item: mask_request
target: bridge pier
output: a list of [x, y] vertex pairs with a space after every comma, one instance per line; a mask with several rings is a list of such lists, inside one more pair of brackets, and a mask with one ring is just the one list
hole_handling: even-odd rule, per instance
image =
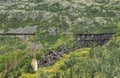
[[36, 48], [36, 46], [34, 42], [33, 41], [30, 45], [31, 52], [33, 52], [32, 55], [33, 53], [33, 57], [31, 62], [31, 66], [32, 66], [34, 71], [36, 72], [38, 68], [38, 63], [36, 57], [36, 52], [35, 54]]

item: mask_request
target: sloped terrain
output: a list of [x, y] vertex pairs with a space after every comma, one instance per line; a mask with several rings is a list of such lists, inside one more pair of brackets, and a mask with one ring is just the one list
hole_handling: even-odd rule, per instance
[[[17, 40], [17, 45], [13, 36], [1, 36], [0, 34], [0, 75], [6, 69], [10, 67], [13, 62], [14, 64], [15, 58], [17, 59], [16, 60], [20, 60], [20, 63], [16, 66], [16, 65], [11, 68], [9, 75], [7, 72], [6, 78], [10, 78], [14, 77], [16, 78], [25, 72], [33, 73], [32, 69], [30, 65], [30, 62], [32, 58], [33, 52], [30, 48], [30, 44], [34, 41], [37, 47], [37, 50], [35, 51], [37, 59], [41, 59], [40, 58], [45, 56], [49, 52], [53, 52], [59, 49], [63, 44], [70, 48], [73, 46], [74, 42], [74, 34], [79, 33], [107, 33], [111, 32], [111, 33], [115, 32], [118, 33], [117, 37], [114, 38], [114, 41], [111, 41], [109, 48], [114, 47], [118, 48], [120, 46], [119, 44], [119, 27], [118, 23], [120, 20], [120, 4], [119, 0], [33, 0], [0, 0], [0, 32], [14, 32], [18, 33], [23, 32], [32, 33], [36, 33], [36, 36], [29, 36], [27, 37], [27, 41], [22, 37], [18, 37]], [[113, 49], [108, 52], [114, 52], [114, 50], [116, 50], [116, 52], [119, 56], [119, 50], [120, 49]], [[19, 59], [24, 57], [24, 61]], [[17, 58], [15, 56], [15, 54], [17, 54]], [[86, 59], [85, 61], [90, 61]], [[103, 51], [107, 52], [106, 50]], [[109, 57], [112, 55], [108, 56]], [[111, 78], [113, 77], [112, 75]]]

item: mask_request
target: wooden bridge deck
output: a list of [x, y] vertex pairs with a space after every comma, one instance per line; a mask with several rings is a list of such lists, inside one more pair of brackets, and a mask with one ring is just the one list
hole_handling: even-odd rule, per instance
[[35, 33], [0, 33], [0, 35], [35, 35]]

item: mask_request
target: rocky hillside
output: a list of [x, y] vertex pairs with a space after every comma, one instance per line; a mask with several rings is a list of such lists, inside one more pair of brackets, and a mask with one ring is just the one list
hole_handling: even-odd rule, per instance
[[[78, 27], [79, 28], [80, 26], [80, 29], [76, 30], [77, 33], [77, 31], [79, 32], [90, 33], [103, 32], [102, 30], [105, 28], [107, 29], [108, 28], [114, 27], [115, 30], [116, 23], [112, 23], [115, 21], [117, 22], [119, 19], [120, 11], [119, 13], [120, 4], [118, 0], [110, 0], [106, 1], [98, 0], [93, 1], [91, 0], [34, 0], [36, 1], [28, 0], [5, 0], [7, 1], [1, 0], [0, 4], [0, 8], [1, 12], [0, 11], [1, 16], [0, 19], [2, 20], [0, 24], [2, 29], [9, 28], [14, 28], [23, 27], [28, 25], [32, 26], [33, 25], [37, 25], [39, 26], [39, 30], [46, 27], [46, 28], [51, 27], [55, 30], [57, 30], [57, 28], [63, 28], [62, 31], [65, 30], [63, 31], [73, 30]], [[97, 31], [95, 32], [96, 31], [93, 32], [93, 29]], [[42, 32], [44, 31], [40, 31], [38, 32]], [[109, 29], [107, 30], [110, 31]], [[113, 32], [115, 31], [114, 29]]]
[[[36, 38], [36, 40], [38, 40], [44, 45], [45, 43], [43, 42], [48, 41], [46, 42], [54, 44], [56, 43], [52, 41], [54, 40], [58, 40], [61, 35], [63, 38], [63, 34], [67, 35], [72, 34], [70, 35], [77, 33], [97, 33], [112, 32], [116, 32], [117, 30], [117, 23], [120, 19], [120, 10], [119, 12], [120, 6], [120, 2], [117, 0], [33, 0], [35, 1], [29, 0], [1, 0], [0, 3], [0, 21], [1, 19], [0, 26], [0, 31], [8, 32], [10, 28], [14, 29], [29, 26], [37, 26], [37, 30], [36, 33], [39, 34]], [[51, 42], [50, 38], [51, 39], [50, 37], [54, 38], [53, 39]], [[45, 36], [41, 38], [42, 35], [47, 35]], [[72, 40], [71, 36], [69, 36], [71, 39]], [[18, 32], [20, 31], [15, 31]], [[50, 39], [45, 39], [48, 38]]]
[[[44, 57], [47, 53], [55, 50], [61, 47], [62, 44], [64, 44], [68, 47], [72, 47], [74, 43], [74, 34], [79, 33], [100, 33], [117, 32], [119, 31], [118, 24], [120, 20], [120, 1], [118, 0], [0, 0], [0, 32], [5, 32], [14, 33], [12, 32], [21, 33], [21, 32], [28, 33], [36, 33], [36, 36], [32, 37], [33, 36], [27, 36], [27, 44], [24, 44], [25, 39], [21, 36], [18, 37], [18, 42], [17, 44], [18, 52], [21, 52], [20, 56], [25, 55], [24, 53], [28, 53], [31, 41], [35, 42], [37, 46], [37, 52], [36, 50], [38, 60], [40, 57]], [[12, 55], [13, 55], [15, 51], [13, 47], [15, 47], [16, 46], [15, 41], [13, 37], [7, 36], [0, 36], [1, 45], [0, 49], [0, 53], [1, 53], [0, 59], [4, 59], [6, 55], [11, 57], [6, 58], [8, 59], [12, 58], [9, 63], [8, 66], [14, 58]], [[4, 68], [6, 60], [4, 64], [0, 65], [0, 72], [4, 70]], [[25, 68], [24, 63], [20, 66], [23, 66], [23, 70]], [[32, 54], [31, 53], [29, 57], [26, 58], [30, 59]], [[3, 61], [0, 61], [2, 64], [3, 62]], [[29, 60], [26, 61], [29, 62]]]

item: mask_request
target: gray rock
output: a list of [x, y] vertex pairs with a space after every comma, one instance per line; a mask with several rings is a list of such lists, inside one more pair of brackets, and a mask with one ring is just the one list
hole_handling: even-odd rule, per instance
[[54, 28], [50, 27], [48, 27], [48, 30], [49, 34], [54, 35], [56, 35], [56, 32]]
[[35, 43], [33, 41], [30, 45], [30, 49], [35, 49], [36, 47]]
[[44, 46], [40, 43], [41, 44], [36, 45], [36, 49], [42, 49], [43, 47]]

